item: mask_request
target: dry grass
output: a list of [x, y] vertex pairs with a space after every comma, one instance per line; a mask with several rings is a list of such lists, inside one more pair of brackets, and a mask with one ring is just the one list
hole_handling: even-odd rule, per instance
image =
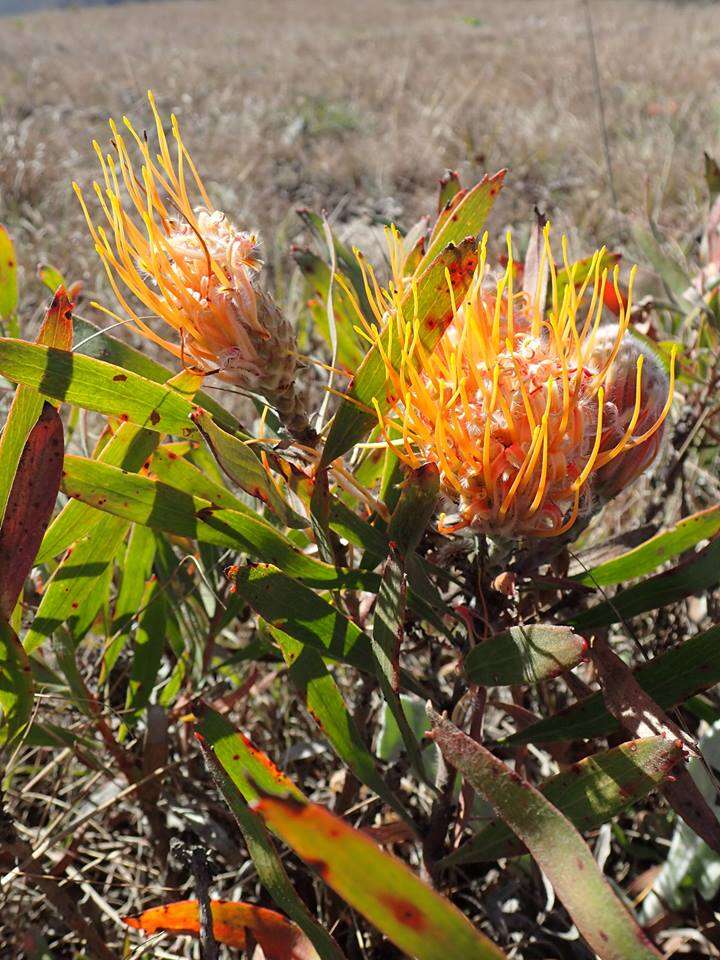
[[219, 1], [152, 4], [41, 14], [3, 20], [0, 41], [0, 218], [15, 233], [25, 267], [28, 308], [42, 294], [31, 278], [37, 261], [47, 259], [94, 287], [98, 273], [70, 184], [75, 177], [85, 185], [96, 173], [90, 139], [108, 142], [107, 116], [127, 113], [147, 122], [146, 88], [153, 87], [164, 111], [175, 110], [217, 202], [240, 222], [260, 228], [278, 274], [289, 270], [287, 246], [300, 229], [293, 208], [302, 205], [327, 208], [341, 222], [390, 215], [409, 225], [434, 203], [435, 180], [445, 167], [458, 168], [467, 180], [506, 165], [510, 168], [509, 188], [493, 221], [495, 229], [523, 222], [537, 202], [584, 247], [599, 241], [623, 242], [632, 218], [642, 218], [647, 192], [661, 205], [663, 223], [677, 235], [694, 225], [703, 194], [701, 184], [702, 149], [717, 150], [720, 136], [720, 90], [712, 81], [720, 68], [717, 13], [712, 6], [617, 0], [592, 3], [619, 209], [610, 202], [582, 2], [523, 0], [445, 3], [434, 0], [370, 0], [364, 3], [282, 0], [264, 4]]
[[[216, 202], [239, 223], [261, 229], [275, 284], [285, 288], [291, 279], [290, 243], [301, 238], [297, 206], [326, 208], [343, 231], [359, 235], [365, 225], [390, 217], [408, 226], [435, 203], [435, 181], [446, 167], [458, 168], [466, 182], [504, 166], [510, 167], [509, 184], [494, 214], [492, 229], [523, 225], [536, 203], [572, 236], [578, 254], [605, 240], [631, 254], [631, 226], [653, 208], [667, 234], [683, 240], [696, 229], [704, 202], [702, 150], [720, 153], [720, 28], [714, 7], [647, 0], [595, 0], [592, 4], [619, 210], [610, 200], [583, 7], [579, 0], [456, 0], [367, 0], [363, 2], [206, 0], [39, 14], [0, 21], [0, 218], [14, 235], [24, 269], [22, 327], [29, 332], [46, 293], [34, 276], [36, 264], [47, 260], [107, 296], [70, 183], [88, 184], [97, 173], [90, 140], [108, 141], [108, 115], [149, 123], [145, 91], [153, 87], [163, 113], [174, 110]], [[113, 771], [70, 752], [27, 745], [15, 760], [8, 798], [27, 843], [52, 840], [37, 869], [67, 878], [66, 886], [120, 957], [125, 933], [117, 917], [188, 889], [185, 875], [158, 862], [158, 844], [135, 802], [111, 799], [125, 785]], [[174, 727], [161, 804], [172, 835], [208, 832], [224, 871], [217, 882], [224, 896], [262, 897], [248, 860], [235, 846], [235, 831], [182, 727]], [[534, 875], [481, 869], [461, 905], [507, 948], [523, 943], [515, 957], [589, 957], [584, 947], [558, 936], [568, 918], [544, 911], [546, 893]], [[283, 685], [261, 675], [252, 687], [252, 713], [246, 729], [321, 801], [332, 799], [332, 760], [312, 761], [316, 736]], [[76, 942], [27, 880], [0, 892], [0, 957], [39, 957], [43, 934], [55, 960], [77, 957]], [[41, 703], [43, 718], [94, 738], [96, 728], [78, 712], [50, 699]], [[662, 818], [651, 803], [633, 830], [648, 844]], [[298, 871], [300, 890], [325, 918], [334, 914]], [[89, 686], [96, 683], [100, 652], [89, 650], [82, 664]], [[147, 956], [188, 957], [193, 947], [166, 943]], [[363, 953], [358, 946], [352, 960], [396, 958], [388, 945]], [[656, 629], [670, 634], [677, 625], [670, 612]], [[79, 818], [85, 818], [68, 843], [63, 834]], [[142, 758], [142, 748], [129, 741], [126, 748]], [[517, 897], [523, 910], [506, 909]]]

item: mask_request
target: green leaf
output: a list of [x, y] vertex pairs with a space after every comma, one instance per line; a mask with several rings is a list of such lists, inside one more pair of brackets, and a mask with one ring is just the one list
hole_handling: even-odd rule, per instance
[[[467, 240], [443, 250], [418, 279], [416, 287], [408, 289], [402, 304], [402, 309], [417, 315], [420, 343], [431, 351], [453, 317], [452, 302], [446, 278], [446, 269], [450, 275], [456, 303], [460, 303], [464, 297], [477, 264], [476, 244], [474, 240]], [[381, 410], [387, 410], [390, 402], [386, 394], [386, 365], [378, 345], [374, 344], [367, 353], [334, 418], [321, 459], [321, 466], [327, 466], [361, 440], [377, 421], [373, 408], [373, 400], [377, 401]], [[385, 352], [390, 351], [389, 360], [394, 364], [399, 362], [400, 348], [394, 327], [396, 318], [390, 317], [381, 336]], [[415, 289], [417, 293], [417, 305], [415, 309]]]
[[[340, 241], [332, 230], [331, 233], [332, 241], [337, 265], [349, 279], [355, 291], [361, 308], [365, 317], [369, 318], [372, 314], [367, 298], [361, 269], [357, 259], [352, 250]], [[323, 217], [307, 209], [299, 209], [298, 214], [303, 221], [313, 232], [322, 250], [327, 247], [326, 234], [326, 222]]]
[[358, 627], [318, 594], [287, 576], [270, 564], [262, 563], [255, 566], [242, 567], [237, 573], [234, 580], [237, 591], [264, 620], [300, 642], [313, 648], [326, 657], [350, 664], [366, 672], [374, 672], [369, 638]]
[[16, 738], [25, 728], [29, 720], [33, 701], [33, 682], [27, 655], [9, 624], [0, 620], [0, 747], [4, 747]]
[[139, 618], [137, 630], [133, 634], [133, 662], [127, 690], [125, 715], [128, 720], [138, 719], [149, 702], [158, 674], [166, 641], [165, 635], [167, 615], [165, 591], [156, 579], [147, 588], [141, 604], [142, 612]]
[[448, 169], [439, 181], [438, 202], [437, 210], [439, 215], [462, 189], [458, 172]]
[[[617, 747], [597, 753], [571, 765], [569, 769], [550, 778], [539, 786], [540, 792], [581, 831], [593, 830], [614, 817], [660, 785], [675, 767], [681, 756], [674, 742], [660, 736], [655, 736], [629, 741]], [[505, 823], [496, 818], [486, 826], [473, 838], [443, 860], [441, 865], [446, 868], [463, 864], [516, 856], [526, 852], [526, 848]]]
[[310, 939], [322, 960], [345, 960], [344, 955], [328, 932], [316, 922], [294, 889], [271, 840], [260, 818], [250, 810], [234, 782], [230, 778], [214, 753], [211, 740], [199, 734], [198, 739], [211, 774], [229, 806], [243, 835], [249, 853], [255, 866], [260, 881], [276, 903], [289, 917], [295, 921]]
[[129, 522], [110, 515], [98, 513], [96, 521], [91, 533], [77, 544], [58, 566], [47, 584], [31, 628], [24, 637], [23, 644], [29, 654], [61, 627], [66, 627], [75, 638], [82, 632], [83, 626], [92, 621], [106, 599], [102, 584], [107, 584], [109, 568], [128, 531]]
[[60, 288], [67, 289], [67, 284], [61, 272], [49, 263], [42, 263], [38, 265], [37, 271], [38, 277], [45, 286], [54, 294]]
[[265, 558], [291, 575], [314, 583], [330, 586], [368, 586], [377, 580], [372, 574], [361, 571], [336, 571], [334, 567], [298, 552], [288, 538], [259, 517], [233, 510], [219, 509], [209, 501], [150, 478], [129, 473], [103, 463], [76, 456], [66, 456], [63, 491], [68, 495], [125, 520], [143, 524], [163, 531], [247, 553], [254, 558]]
[[198, 721], [197, 732], [210, 746], [216, 759], [246, 800], [253, 801], [266, 792], [290, 796], [298, 801], [303, 799], [304, 795], [288, 776], [279, 769], [267, 755], [255, 747], [247, 737], [233, 728], [231, 724], [203, 702], [196, 704], [195, 713]]
[[[462, 200], [453, 209], [452, 215], [447, 218], [440, 229], [436, 232], [428, 248], [418, 266], [414, 275], [418, 276], [451, 244], [461, 245], [468, 238], [479, 239], [491, 209], [504, 183], [505, 169], [490, 177], [485, 177], [463, 196]], [[458, 303], [462, 297], [456, 294]]]
[[[642, 689], [661, 707], [666, 709], [681, 703], [689, 697], [720, 682], [720, 658], [716, 655], [720, 638], [720, 626], [716, 626], [696, 635], [637, 669], [634, 674]], [[536, 742], [569, 741], [607, 735], [618, 730], [619, 726], [607, 711], [601, 693], [596, 693], [550, 717], [546, 718], [511, 736], [506, 742], [514, 744]]]
[[473, 647], [464, 660], [463, 670], [467, 678], [473, 682], [486, 686], [499, 685], [532, 684], [557, 676], [577, 665], [583, 658], [587, 649], [587, 641], [569, 627], [534, 624], [525, 626], [516, 626]]
[[[128, 628], [143, 606], [143, 600], [152, 572], [152, 566], [156, 551], [156, 536], [152, 530], [140, 525], [132, 525], [123, 560], [119, 565], [121, 573], [120, 586], [113, 610], [112, 628], [114, 636], [105, 653], [102, 665], [101, 682], [105, 682], [126, 642], [127, 638]], [[80, 501], [69, 501], [74, 504]], [[94, 513], [93, 508], [87, 508]]]
[[393, 551], [404, 561], [419, 545], [434, 514], [439, 492], [439, 472], [436, 465], [429, 463], [410, 471], [403, 482], [401, 495], [393, 511], [388, 528], [388, 538]]
[[153, 456], [151, 466], [152, 475], [164, 483], [206, 500], [220, 507], [234, 510], [257, 518], [257, 512], [224, 486], [212, 479], [187, 458], [174, 452], [171, 445], [161, 445]]
[[[46, 533], [37, 555], [36, 563], [44, 563], [51, 558], [57, 556], [71, 545], [87, 536], [93, 529], [98, 520], [98, 510], [78, 500], [70, 499], [53, 521]], [[159, 438], [158, 434], [130, 423], [122, 423], [97, 456], [99, 462], [134, 472], [138, 471], [152, 454], [157, 445]]]
[[660, 955], [603, 876], [591, 852], [572, 823], [532, 785], [520, 779], [518, 775], [483, 746], [460, 731], [448, 720], [429, 710], [433, 728], [432, 736], [445, 757], [494, 808], [496, 812], [524, 843], [553, 886], [581, 934], [601, 960], [659, 960]]
[[686, 267], [680, 264], [675, 256], [671, 255], [660, 242], [653, 231], [636, 225], [632, 231], [634, 240], [644, 259], [650, 263], [660, 278], [666, 290], [671, 297], [677, 298], [682, 297], [691, 284], [691, 279], [688, 274]]
[[17, 273], [17, 259], [13, 243], [6, 229], [0, 224], [0, 321], [12, 321], [15, 316], [19, 299]]
[[618, 593], [613, 597], [579, 614], [569, 621], [576, 628], [584, 631], [606, 626], [670, 604], [715, 586], [720, 580], [720, 539], [716, 539], [705, 548], [677, 566]]
[[[177, 373], [147, 356], [145, 352], [132, 347], [105, 332], [91, 322], [76, 317], [74, 321], [76, 337], [76, 343], [73, 349], [74, 353], [94, 358], [120, 367], [124, 370], [138, 374], [145, 379], [162, 384], [175, 377]], [[215, 420], [229, 430], [236, 430], [239, 426], [238, 421], [209, 395], [203, 391], [199, 391], [196, 398], [198, 403], [213, 416]]]
[[[333, 306], [337, 336], [337, 361], [340, 366], [350, 370], [356, 369], [361, 362], [364, 352], [361, 339], [354, 329], [360, 322], [355, 308], [347, 292], [340, 283], [334, 282], [333, 287]], [[331, 273], [328, 266], [320, 257], [308, 250], [298, 249], [293, 252], [294, 258], [309, 286], [321, 300], [320, 308], [312, 311], [313, 318], [327, 344], [331, 347], [331, 339], [327, 314], [327, 303], [329, 294]], [[344, 276], [341, 271], [337, 271], [335, 276]], [[350, 284], [349, 279], [345, 276], [346, 283]]]
[[584, 585], [601, 587], [615, 585], [625, 580], [638, 578], [655, 569], [667, 560], [680, 554], [693, 547], [702, 540], [712, 538], [720, 529], [720, 506], [714, 506], [684, 518], [671, 528], [656, 535], [637, 547], [582, 574], [573, 578]]
[[420, 542], [434, 511], [439, 491], [439, 474], [435, 465], [427, 465], [411, 472], [406, 479], [401, 495], [391, 517], [388, 530], [391, 553], [386, 563], [374, 614], [371, 647], [376, 663], [376, 671], [384, 699], [400, 731], [411, 762], [421, 779], [429, 783], [420, 746], [407, 719], [400, 699], [399, 654], [403, 636], [407, 597], [406, 562]]
[[192, 406], [189, 400], [170, 388], [153, 382], [116, 366], [68, 351], [0, 337], [0, 373], [11, 380], [34, 387], [45, 396], [107, 415], [116, 416], [161, 433], [189, 436], [195, 432], [189, 418]]
[[406, 821], [412, 825], [412, 820], [376, 768], [374, 760], [366, 746], [353, 720], [335, 681], [317, 650], [296, 640], [281, 630], [270, 627], [271, 634], [280, 648], [288, 668], [288, 676], [306, 703], [308, 711], [339, 757], [363, 784], [371, 789]]
[[275, 832], [347, 903], [386, 935], [405, 954], [420, 960], [446, 960], [450, 957], [466, 960], [499, 960], [505, 955], [476, 929], [452, 903], [419, 879], [402, 861], [382, 851], [368, 836], [318, 805], [290, 797], [265, 796], [251, 805], [269, 828]]
[[309, 522], [291, 509], [275, 485], [272, 478], [255, 452], [254, 447], [245, 442], [250, 438], [230, 434], [215, 424], [210, 416], [204, 410], [196, 409], [192, 415], [193, 421], [201, 433], [218, 463], [226, 474], [246, 492], [266, 503], [285, 525], [301, 528], [309, 527]]
[[53, 510], [60, 485], [64, 447], [64, 438], [62, 421], [54, 407], [46, 403], [26, 442], [16, 470], [0, 529], [0, 620], [10, 620], [27, 576], [31, 568]]

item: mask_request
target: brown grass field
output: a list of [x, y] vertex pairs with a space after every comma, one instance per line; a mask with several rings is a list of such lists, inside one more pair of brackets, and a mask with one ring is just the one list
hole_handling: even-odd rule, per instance
[[[296, 207], [324, 209], [342, 237], [372, 245], [375, 225], [393, 220], [407, 228], [436, 205], [437, 179], [450, 167], [467, 183], [507, 166], [508, 182], [488, 226], [495, 241], [511, 226], [522, 235], [536, 205], [567, 235], [578, 258], [604, 243], [640, 263], [641, 293], [655, 283], [632, 238], [651, 218], [681, 257], [693, 258], [707, 204], [702, 151], [720, 156], [720, 15], [718, 5], [657, 0], [591, 0], [600, 82], [596, 84], [583, 0], [241, 0], [182, 0], [0, 17], [0, 218], [15, 239], [21, 265], [21, 335], [33, 335], [48, 293], [36, 276], [37, 264], [50, 261], [71, 280], [83, 280], [86, 293], [114, 306], [70, 184], [75, 179], [86, 189], [98, 172], [91, 141], [109, 142], [108, 116], [130, 115], [138, 128], [150, 123], [146, 92], [151, 87], [165, 116], [173, 110], [215, 202], [241, 227], [260, 230], [273, 284], [286, 295], [300, 286], [289, 248], [304, 239]], [[76, 766], [70, 750], [57, 750], [51, 763], [18, 771], [7, 792], [29, 844], [49, 838], [44, 866], [67, 874], [87, 916], [108, 932], [108, 948], [118, 957], [188, 958], [197, 947], [183, 940], [164, 940], [140, 952], [118, 919], [188, 888], [180, 871], [160, 871], [135, 801], [111, 803], [122, 782], [111, 770]], [[494, 868], [478, 875], [463, 907], [516, 960], [589, 960], [587, 948], [563, 937], [568, 918], [556, 919], [539, 882], [518, 870], [509, 877]], [[171, 833], [194, 827], [220, 854], [219, 888], [225, 897], [264, 898], [251, 865], [232, 840], [234, 827], [195, 760], [174, 770], [163, 801]], [[0, 960], [79, 960], [84, 955], [33, 884], [20, 879], [0, 889]], [[290, 716], [270, 677], [253, 689], [257, 742], [328, 797], [332, 764], [313, 760], [313, 734], [305, 717]], [[369, 953], [359, 932], [351, 960], [394, 960], [401, 955], [387, 943]], [[77, 841], [67, 846], [62, 831], [71, 819], [106, 803], [101, 816], [90, 817]], [[680, 956], [720, 956], [708, 943], [679, 936]], [[85, 730], [76, 713], [67, 721], [51, 701], [41, 707], [57, 722]], [[629, 868], [616, 856], [606, 870], [620, 883]], [[603, 99], [612, 184], [605, 153], [599, 96]], [[517, 898], [537, 911], [524, 922], [516, 914]], [[696, 919], [688, 912], [674, 926], [693, 929]], [[641, 809], [633, 837], [642, 839], [644, 813]], [[302, 875], [302, 893], [311, 899], [313, 883]], [[661, 625], [667, 637], [679, 628], [671, 619]], [[80, 314], [101, 321], [84, 301]], [[4, 415], [9, 391], [0, 398]]]
[[301, 228], [293, 210], [300, 205], [326, 209], [336, 223], [354, 226], [389, 216], [408, 226], [432, 208], [438, 176], [448, 167], [458, 169], [466, 181], [508, 166], [508, 186], [490, 227], [500, 236], [506, 226], [526, 223], [536, 203], [572, 238], [579, 253], [602, 241], [626, 247], [633, 223], [653, 212], [670, 235], [681, 241], [696, 228], [705, 197], [701, 174], [703, 150], [716, 151], [720, 142], [720, 27], [715, 6], [635, 0], [594, 0], [592, 7], [617, 205], [610, 194], [583, 3], [572, 0], [512, 0], [450, 3], [421, 0], [342, 2], [279, 0], [262, 3], [216, 1], [155, 3], [10, 17], [0, 21], [0, 218], [14, 233], [25, 270], [28, 307], [42, 294], [32, 278], [37, 261], [48, 260], [94, 287], [98, 273], [70, 181], [86, 185], [97, 174], [91, 140], [108, 143], [107, 116], [131, 115], [140, 126], [147, 118], [146, 89], [153, 88], [163, 111], [177, 111], [188, 143], [219, 204], [241, 224], [260, 229], [278, 277], [286, 277], [291, 265], [286, 249]]

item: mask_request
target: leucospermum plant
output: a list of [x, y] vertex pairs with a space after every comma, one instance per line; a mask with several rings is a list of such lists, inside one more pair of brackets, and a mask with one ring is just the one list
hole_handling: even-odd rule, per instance
[[[532, 229], [523, 261], [508, 235], [504, 263], [484, 225], [505, 178], [503, 172], [463, 190], [456, 174], [444, 177], [433, 229], [389, 227], [386, 268], [347, 246], [320, 216], [300, 213], [321, 252], [297, 245], [293, 252], [308, 293], [299, 335], [329, 382], [305, 375], [288, 304], [275, 303], [264, 282], [258, 235], [215, 207], [173, 117], [167, 125], [151, 97], [156, 145], [129, 120], [111, 126], [111, 152], [95, 145], [102, 177], [91, 189], [75, 187], [116, 304], [97, 306], [159, 348], [157, 361], [78, 315], [60, 276], [53, 271], [53, 301], [36, 342], [0, 338], [0, 374], [19, 384], [0, 443], [0, 658], [3, 743], [13, 751], [10, 775], [22, 778], [31, 750], [53, 751], [48, 731], [68, 743], [33, 698], [48, 685], [86, 725], [75, 774], [81, 782], [88, 751], [111, 757], [86, 769], [124, 777], [160, 870], [167, 866], [174, 799], [163, 784], [165, 758], [176, 772], [203, 756], [207, 766], [200, 793], [222, 791], [235, 815], [258, 877], [257, 903], [208, 899], [207, 878], [196, 865], [197, 892], [159, 906], [135, 896], [134, 929], [196, 933], [210, 958], [215, 939], [242, 950], [257, 942], [270, 960], [318, 958], [387, 957], [386, 937], [405, 955], [427, 960], [537, 956], [534, 920], [514, 943], [483, 912], [484, 863], [497, 862], [529, 900], [537, 877], [514, 859], [529, 852], [562, 900], [563, 916], [602, 960], [658, 958], [660, 952], [604, 877], [584, 838], [658, 790], [666, 800], [653, 824], [662, 838], [679, 816], [713, 848], [720, 846], [717, 820], [682, 764], [697, 748], [693, 728], [664, 712], [679, 703], [696, 703], [720, 678], [713, 650], [720, 628], [710, 623], [655, 655], [640, 672], [617, 655], [626, 621], [716, 583], [720, 505], [705, 503], [627, 553], [621, 529], [615, 557], [569, 569], [592, 518], [595, 538], [607, 539], [603, 507], [622, 493], [632, 506], [632, 484], [651, 471], [671, 427], [677, 375], [675, 349], [661, 350], [635, 323], [632, 270], [624, 287], [616, 256], [604, 249], [576, 262], [543, 222]], [[64, 435], [68, 405], [101, 414], [107, 421], [92, 451]], [[297, 738], [316, 740], [312, 773], [294, 759], [283, 772], [270, 760]], [[117, 931], [97, 936], [66, 910], [65, 923], [101, 958]], [[211, 395], [215, 384], [230, 384], [255, 402], [241, 411]], [[197, 785], [173, 773], [173, 789], [198, 804]], [[275, 842], [293, 849], [300, 860], [285, 866]], [[637, 577], [644, 581], [608, 597], [606, 589]], [[110, 879], [102, 895], [120, 908]], [[264, 734], [267, 754], [249, 739]], [[16, 313], [17, 297], [0, 301]]]

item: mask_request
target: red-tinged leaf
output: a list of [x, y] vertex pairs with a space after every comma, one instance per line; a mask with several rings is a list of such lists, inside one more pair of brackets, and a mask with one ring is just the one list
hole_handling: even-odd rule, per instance
[[351, 827], [343, 820], [317, 805], [293, 797], [265, 796], [251, 806], [267, 826], [279, 836], [352, 907], [360, 912], [406, 954], [419, 960], [446, 960], [450, 957], [465, 960], [500, 960], [506, 955], [471, 924], [453, 904], [424, 883], [400, 860], [382, 851], [366, 834]]
[[617, 316], [626, 309], [628, 301], [628, 295], [627, 291], [622, 285], [618, 284], [618, 290], [616, 290], [614, 284], [611, 280], [607, 280], [604, 286], [603, 295], [603, 300], [605, 305], [611, 312]]
[[[682, 752], [673, 741], [658, 736], [631, 740], [613, 748], [584, 758], [539, 785], [540, 792], [580, 830], [584, 832], [595, 829], [644, 797], [674, 775], [682, 758]], [[442, 866], [446, 867], [519, 855], [527, 851], [524, 845], [502, 820], [496, 819], [485, 826], [469, 841], [443, 859]]]
[[[21, 384], [16, 390], [0, 439], [0, 519], [1, 523], [19, 460], [30, 432], [40, 416], [45, 400], [34, 387]], [[37, 338], [37, 343], [60, 349], [70, 349], [73, 333], [72, 309], [75, 303], [68, 299], [63, 290], [59, 289], [46, 313]]]
[[450, 202], [462, 189], [460, 178], [458, 172], [448, 169], [439, 181], [438, 202], [437, 211], [440, 215]]
[[[604, 700], [608, 710], [632, 736], [658, 735], [673, 739], [697, 755], [697, 744], [676, 725], [640, 686], [629, 668], [611, 649], [606, 640], [597, 639], [593, 645], [592, 658], [598, 672]], [[688, 825], [715, 851], [720, 852], [720, 823], [687, 770], [681, 767], [675, 772], [675, 780], [663, 784], [662, 791], [667, 800]]]
[[443, 218], [443, 213], [433, 230], [428, 248], [417, 269], [418, 274], [428, 268], [438, 255], [450, 244], [458, 244], [468, 237], [479, 238], [491, 209], [503, 186], [506, 170], [503, 169], [491, 177], [486, 176], [468, 191], [462, 190], [452, 198]]
[[62, 350], [71, 350], [73, 335], [73, 322], [72, 311], [75, 306], [75, 300], [69, 296], [61, 285], [55, 291], [36, 339], [36, 343]]
[[[217, 942], [243, 950], [246, 943], [246, 931], [250, 930], [268, 960], [316, 960], [318, 955], [310, 942], [298, 927], [278, 912], [243, 902], [212, 900], [211, 905], [214, 935]], [[124, 917], [124, 922], [129, 926], [143, 931], [149, 935], [162, 932], [181, 933], [198, 936], [200, 928], [198, 902], [194, 900], [184, 900], [148, 909], [136, 917]]]
[[428, 709], [433, 728], [430, 735], [445, 757], [494, 808], [496, 812], [522, 841], [548, 878], [585, 940], [602, 960], [658, 960], [660, 955], [603, 876], [594, 857], [574, 825], [538, 790], [480, 744], [463, 733], [448, 720]]
[[37, 422], [31, 431], [20, 458], [0, 530], [0, 617], [9, 621], [26, 577], [30, 570], [53, 511], [61, 479], [64, 444], [62, 421], [54, 407], [46, 402]]

